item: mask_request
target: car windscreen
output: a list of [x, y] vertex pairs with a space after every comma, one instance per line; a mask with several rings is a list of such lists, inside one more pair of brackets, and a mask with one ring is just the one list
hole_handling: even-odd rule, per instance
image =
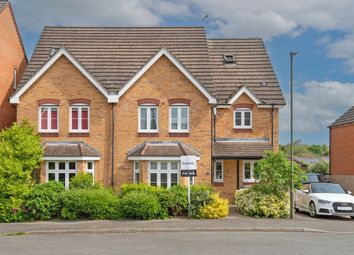
[[318, 177], [317, 175], [311, 174], [307, 174], [307, 182], [311, 182], [309, 183], [314, 182], [319, 182]]
[[330, 184], [318, 183], [314, 183], [310, 185], [312, 186], [311, 187], [312, 193], [329, 193], [342, 194], [346, 194], [345, 190], [338, 184]]

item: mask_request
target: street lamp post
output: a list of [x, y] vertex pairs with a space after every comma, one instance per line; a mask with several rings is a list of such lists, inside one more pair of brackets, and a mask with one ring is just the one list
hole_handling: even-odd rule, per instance
[[291, 96], [290, 94], [291, 100], [290, 105], [291, 125], [291, 131], [290, 129], [291, 135], [290, 133], [291, 141], [291, 145], [290, 149], [291, 157], [291, 166], [290, 185], [290, 215], [291, 219], [294, 219], [294, 189], [293, 174], [294, 170], [293, 155], [293, 59], [297, 54], [297, 52], [291, 51], [290, 54], [290, 88]]

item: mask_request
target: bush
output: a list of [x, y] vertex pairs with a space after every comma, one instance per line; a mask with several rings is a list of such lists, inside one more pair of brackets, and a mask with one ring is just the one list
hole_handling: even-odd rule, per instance
[[190, 217], [199, 219], [203, 218], [202, 209], [205, 204], [210, 204], [212, 201], [211, 196], [215, 191], [212, 187], [205, 185], [195, 185], [191, 186], [191, 213]]
[[148, 220], [152, 219], [159, 218], [161, 207], [158, 198], [154, 195], [148, 193], [144, 191], [132, 191], [127, 194], [121, 198], [120, 205], [120, 209], [122, 213], [125, 218]]
[[52, 218], [56, 217], [60, 215], [61, 203], [61, 193], [65, 190], [63, 183], [51, 181], [46, 183], [35, 185], [33, 190], [27, 199], [25, 206], [29, 218], [35, 220], [48, 220]]
[[39, 162], [42, 156], [42, 150], [40, 138], [34, 134], [34, 130], [26, 121], [21, 124], [15, 124], [10, 128], [3, 130], [0, 134], [0, 218], [0, 222], [21, 221], [25, 219], [24, 211], [22, 206], [26, 198], [31, 192], [33, 184], [31, 174], [39, 166]]
[[202, 208], [202, 217], [208, 219], [217, 219], [225, 217], [229, 214], [229, 203], [227, 199], [221, 198], [220, 197], [218, 192], [214, 192], [216, 193], [211, 194], [211, 203], [207, 204], [205, 204]]
[[284, 194], [280, 197], [273, 194], [266, 194], [259, 192], [252, 188], [236, 191], [235, 196], [235, 202], [236, 208], [240, 213], [244, 215], [256, 217], [277, 218], [284, 218], [288, 217], [289, 213], [289, 198], [288, 194]]
[[318, 173], [326, 175], [330, 174], [329, 173], [329, 163], [321, 159], [320, 161], [310, 166], [308, 172], [314, 173]]
[[99, 184], [94, 184], [92, 175], [84, 173], [80, 173], [74, 177], [70, 180], [70, 189], [96, 189], [100, 187]]
[[101, 188], [103, 189], [74, 189], [63, 192], [61, 197], [62, 203], [61, 217], [65, 219], [71, 220], [87, 218], [88, 219], [116, 219], [120, 218], [119, 207], [119, 200], [117, 195], [110, 190]]

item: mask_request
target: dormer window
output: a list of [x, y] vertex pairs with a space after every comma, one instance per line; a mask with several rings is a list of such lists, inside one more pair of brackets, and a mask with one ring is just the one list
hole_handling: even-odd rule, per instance
[[223, 55], [224, 59], [224, 63], [227, 64], [235, 64], [236, 62], [235, 56], [232, 54], [225, 54]]

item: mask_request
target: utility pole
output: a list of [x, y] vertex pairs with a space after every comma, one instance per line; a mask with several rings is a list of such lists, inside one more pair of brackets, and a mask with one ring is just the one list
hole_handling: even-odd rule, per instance
[[293, 59], [297, 54], [297, 52], [291, 51], [290, 54], [290, 89], [291, 95], [290, 93], [291, 101], [290, 105], [291, 125], [291, 131], [290, 129], [291, 135], [291, 145], [290, 149], [291, 153], [291, 165], [290, 184], [290, 218], [292, 219], [296, 218], [294, 216], [294, 188], [293, 175], [294, 171], [293, 154]]

